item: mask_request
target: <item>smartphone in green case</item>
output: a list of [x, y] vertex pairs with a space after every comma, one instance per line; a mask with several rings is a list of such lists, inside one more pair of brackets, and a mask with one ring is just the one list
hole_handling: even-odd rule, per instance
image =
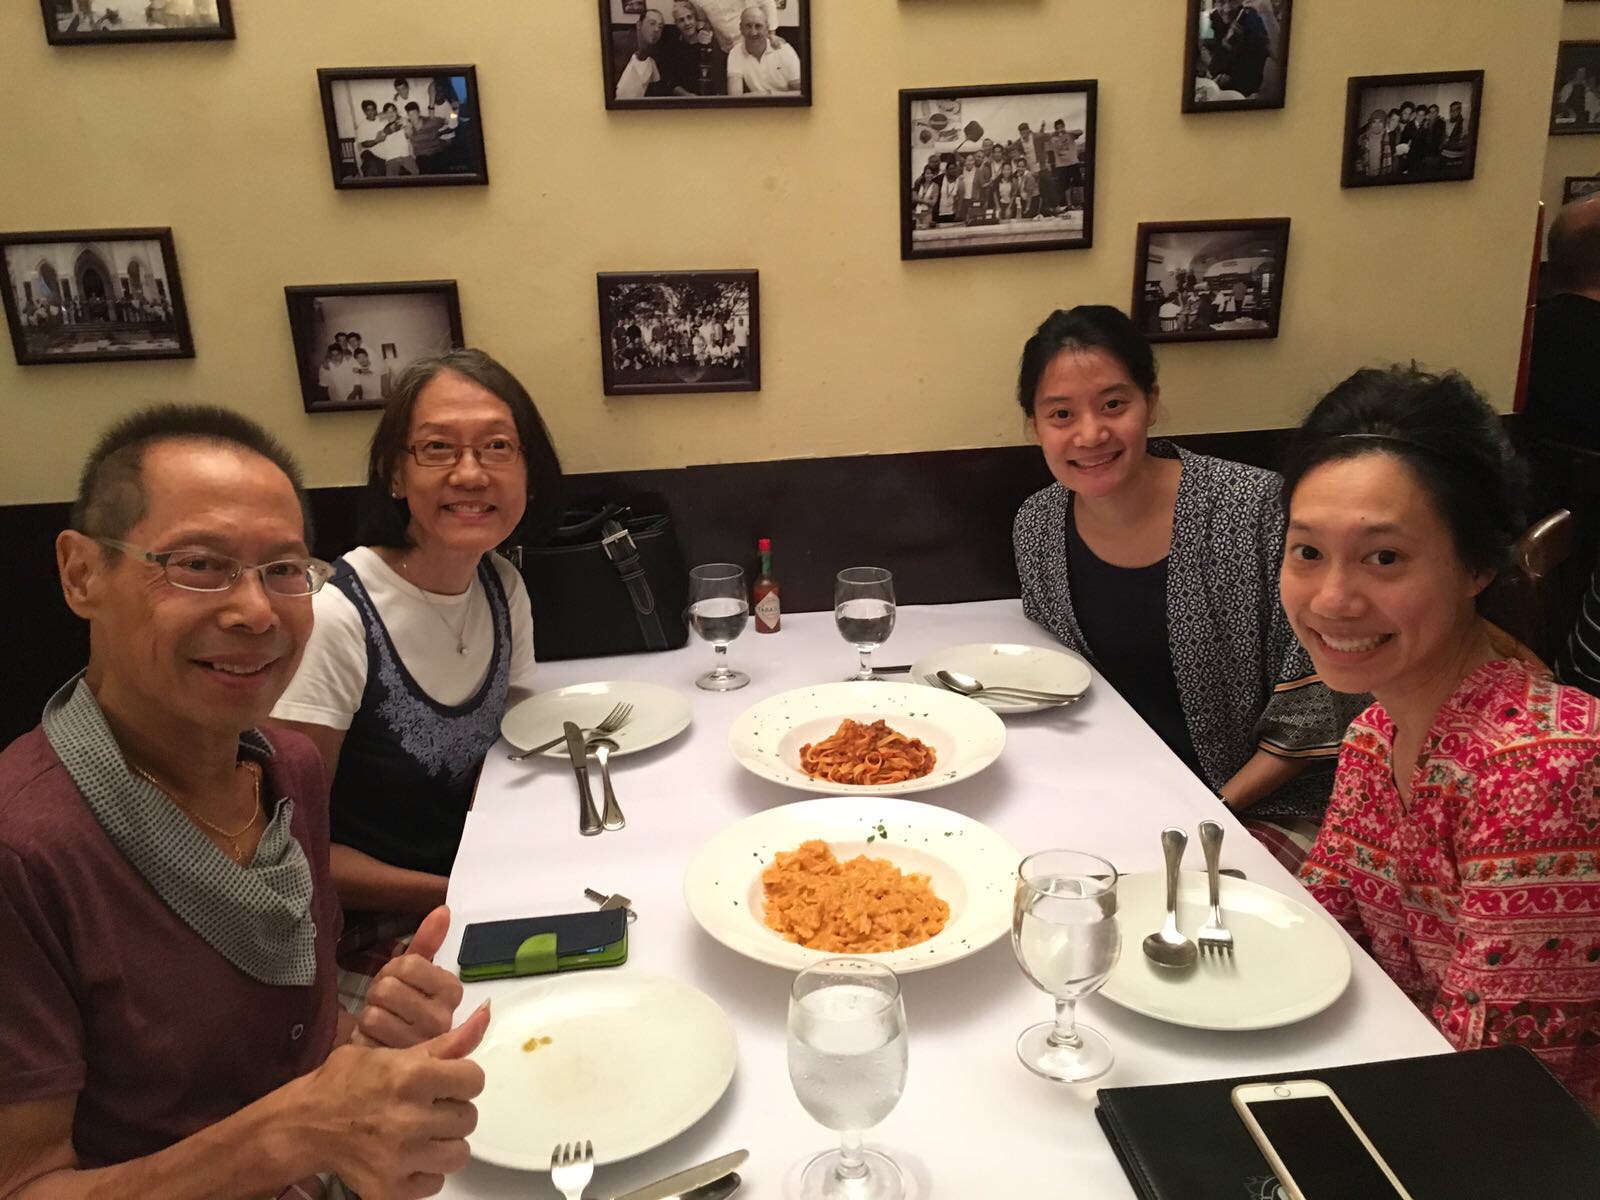
[[626, 908], [473, 923], [465, 929], [458, 957], [459, 977], [469, 982], [622, 964], [627, 958]]

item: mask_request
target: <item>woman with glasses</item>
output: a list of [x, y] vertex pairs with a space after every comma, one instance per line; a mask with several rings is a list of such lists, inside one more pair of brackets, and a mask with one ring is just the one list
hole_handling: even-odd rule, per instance
[[482, 350], [464, 349], [416, 360], [400, 375], [371, 440], [358, 547], [336, 561], [332, 582], [315, 596], [315, 625], [297, 674], [272, 715], [313, 738], [332, 778], [332, 874], [348, 918], [341, 959], [413, 929], [420, 918], [442, 902], [478, 770], [508, 705], [531, 688], [534, 663], [530, 601], [519, 574], [495, 549], [517, 536], [539, 536], [560, 512], [561, 473], [557, 454], [532, 399], [513, 375]]

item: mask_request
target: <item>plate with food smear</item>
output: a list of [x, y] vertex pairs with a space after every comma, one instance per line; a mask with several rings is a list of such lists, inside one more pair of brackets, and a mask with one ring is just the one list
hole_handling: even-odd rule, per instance
[[987, 946], [1010, 931], [1018, 851], [990, 828], [960, 813], [908, 799], [836, 796], [798, 801], [752, 815], [716, 835], [693, 859], [683, 881], [686, 904], [701, 927], [724, 946], [755, 960], [794, 971], [838, 954], [871, 957], [900, 972], [924, 970], [959, 960]]
[[1004, 725], [993, 711], [965, 697], [914, 684], [849, 681], [795, 689], [763, 700], [738, 715], [729, 732], [729, 748], [736, 760], [755, 775], [798, 789], [831, 794], [899, 795], [936, 788], [977, 774], [1000, 756], [1006, 737]]

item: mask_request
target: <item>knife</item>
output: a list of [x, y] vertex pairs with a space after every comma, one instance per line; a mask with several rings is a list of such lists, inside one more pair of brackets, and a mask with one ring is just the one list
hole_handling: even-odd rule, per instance
[[586, 745], [580, 727], [572, 721], [566, 721], [564, 725], [566, 743], [577, 781], [580, 795], [580, 833], [585, 836], [592, 836], [601, 832], [603, 826], [592, 795], [588, 774]]
[[749, 1151], [741, 1149], [705, 1163], [684, 1170], [618, 1196], [613, 1200], [670, 1200], [698, 1187], [718, 1181], [741, 1165], [748, 1157]]

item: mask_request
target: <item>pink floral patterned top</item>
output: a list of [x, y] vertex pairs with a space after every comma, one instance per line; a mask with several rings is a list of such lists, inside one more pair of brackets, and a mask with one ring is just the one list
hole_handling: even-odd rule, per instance
[[1513, 1042], [1531, 1048], [1593, 1111], [1600, 1112], [1600, 701], [1578, 689], [1562, 686], [1518, 660], [1494, 660], [1468, 674], [1435, 718], [1416, 766], [1409, 812], [1403, 806], [1390, 769], [1395, 725], [1377, 702], [1351, 724], [1343, 742], [1330, 807], [1299, 877], [1321, 904], [1358, 940], [1458, 1050]]

